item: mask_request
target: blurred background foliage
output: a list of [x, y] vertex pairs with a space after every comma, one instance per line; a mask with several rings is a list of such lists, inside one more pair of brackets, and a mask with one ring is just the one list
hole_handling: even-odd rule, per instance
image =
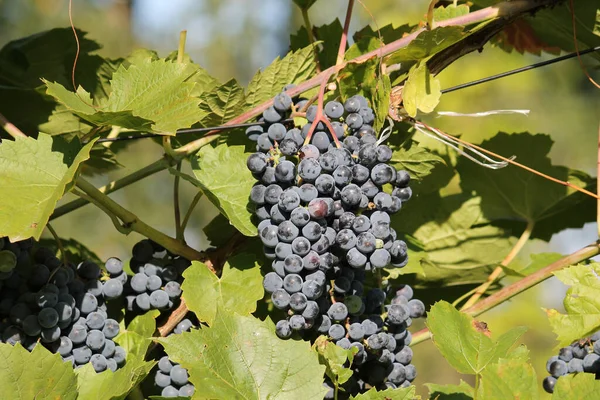
[[[276, 56], [285, 54], [289, 46], [289, 36], [302, 26], [302, 16], [290, 0], [79, 0], [73, 2], [73, 23], [104, 46], [98, 54], [110, 57], [124, 56], [137, 47], [156, 49], [162, 57], [177, 48], [179, 30], [188, 29], [186, 52], [213, 75], [224, 81], [233, 76], [245, 85], [259, 68], [267, 66]], [[550, 134], [555, 143], [550, 155], [554, 163], [579, 169], [594, 175], [600, 104], [598, 93], [587, 80], [575, 58], [559, 64], [444, 95], [437, 110], [467, 113], [498, 109], [531, 109], [530, 116], [503, 115], [484, 118], [440, 117], [430, 116], [426, 122], [477, 144], [500, 131], [542, 133]], [[547, 358], [554, 354], [555, 341], [542, 308], [561, 308], [565, 288], [554, 278], [483, 316], [494, 334], [500, 334], [514, 326], [525, 325], [530, 328], [524, 339], [541, 382]], [[128, 258], [132, 245], [141, 238], [135, 233], [125, 237], [115, 231], [109, 219], [97, 209], [85, 207], [52, 223], [62, 237], [73, 237], [91, 248], [103, 259], [113, 256]], [[68, 26], [68, 0], [0, 0], [0, 44], [46, 29]], [[135, 212], [145, 221], [168, 234], [174, 234], [172, 204], [172, 176], [166, 171], [114, 193], [112, 197]], [[511, 53], [487, 44], [482, 52], [471, 54], [459, 60], [440, 74], [443, 88], [553, 57], [544, 53], [541, 57]], [[356, 3], [351, 32], [369, 24], [375, 29], [390, 23], [397, 25], [423, 20], [429, 0], [364, 0]], [[430, 342], [417, 345], [415, 362], [419, 372], [416, 382], [419, 393], [427, 398], [426, 382], [457, 383], [461, 377], [453, 371]], [[567, 254], [596, 239], [596, 224], [588, 224], [582, 229], [568, 230], [554, 236], [550, 242], [532, 241], [521, 256], [525, 261], [532, 252], [551, 251]], [[150, 141], [131, 143], [120, 157], [122, 168], [92, 181], [99, 186], [142, 167], [159, 158], [163, 150]], [[207, 200], [203, 198], [190, 223], [186, 237], [192, 247], [203, 249], [208, 245], [202, 229], [218, 212]], [[336, 18], [343, 18], [347, 1], [323, 0], [309, 11], [313, 25], [329, 23]], [[197, 189], [182, 182], [181, 203], [185, 211]], [[591, 74], [598, 78], [598, 72], [589, 64]], [[70, 194], [63, 201], [74, 198]]]

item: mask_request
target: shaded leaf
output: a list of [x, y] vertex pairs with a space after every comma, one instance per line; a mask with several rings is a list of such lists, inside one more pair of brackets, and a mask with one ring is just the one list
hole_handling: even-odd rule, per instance
[[600, 328], [600, 298], [598, 294], [600, 290], [600, 264], [593, 263], [588, 265], [580, 264], [553, 273], [564, 283], [571, 286], [567, 291], [564, 301], [564, 306], [567, 313], [563, 314], [554, 309], [546, 310], [553, 330], [557, 335], [560, 347], [568, 345], [574, 341], [592, 334]]
[[69, 143], [59, 137], [51, 137], [41, 133], [36, 140], [30, 137], [18, 138], [14, 141], [4, 141], [0, 146], [0, 214], [0, 236], [8, 236], [11, 241], [22, 240], [31, 237], [38, 240], [57, 202], [62, 196], [75, 178], [79, 167], [82, 162], [88, 159], [90, 150], [93, 145], [93, 141], [82, 147], [78, 140], [74, 140]]
[[315, 73], [316, 67], [315, 67], [313, 46], [309, 46], [294, 52], [290, 52], [282, 59], [277, 58], [267, 67], [262, 71], [258, 71], [251, 80], [246, 91], [246, 103], [248, 107], [253, 107], [263, 102], [271, 99], [282, 90], [285, 85], [299, 83], [306, 80]]
[[193, 171], [198, 180], [197, 184], [209, 199], [229, 220], [232, 225], [246, 236], [257, 236], [256, 228], [251, 220], [252, 214], [248, 207], [248, 195], [255, 181], [251, 173], [246, 166], [247, 155], [243, 146], [229, 146], [222, 144], [215, 147], [210, 145], [202, 147], [198, 153], [191, 160]]
[[[79, 263], [88, 260], [93, 262], [99, 265], [103, 265], [103, 262], [98, 255], [80, 242], [71, 238], [69, 239], [61, 238], [61, 242], [70, 263], [78, 264]], [[56, 256], [60, 253], [57, 243], [54, 239], [41, 239], [33, 246], [45, 247], [53, 250]]]
[[231, 80], [208, 92], [203, 93], [200, 97], [199, 112], [197, 109], [195, 113], [198, 116], [201, 123], [204, 127], [221, 125], [229, 120], [239, 115], [246, 105], [244, 91], [235, 79]]
[[249, 314], [256, 310], [256, 302], [263, 298], [262, 276], [258, 264], [247, 254], [239, 254], [230, 258], [225, 264], [220, 278], [213, 274], [203, 263], [195, 261], [183, 274], [184, 282], [182, 286], [183, 296], [189, 309], [194, 312], [199, 319], [207, 324], [212, 325], [216, 317], [218, 304], [224, 310], [235, 312], [242, 315]]
[[433, 305], [427, 316], [427, 325], [433, 335], [433, 342], [449, 363], [460, 373], [475, 374], [481, 373], [489, 364], [496, 363], [498, 359], [506, 356], [509, 350], [528, 328], [522, 327], [514, 328], [499, 337], [497, 341], [492, 340], [486, 325], [475, 320], [466, 314], [460, 312], [447, 302], [439, 302]]
[[407, 24], [401, 25], [396, 27], [392, 24], [388, 24], [374, 31], [370, 25], [367, 25], [360, 30], [354, 33], [353, 38], [355, 42], [370, 40], [372, 38], [383, 41], [385, 43], [389, 43], [402, 38], [406, 34], [411, 32], [415, 27]]
[[397, 169], [405, 170], [411, 175], [411, 181], [422, 181], [426, 176], [430, 174], [437, 164], [441, 164], [447, 167], [445, 161], [435, 153], [428, 150], [427, 148], [420, 146], [418, 142], [410, 141], [408, 146], [392, 147], [394, 151], [390, 163], [392, 165]]
[[430, 399], [441, 400], [471, 400], [474, 396], [474, 389], [470, 385], [465, 382], [461, 380], [459, 385], [442, 385], [430, 383], [425, 384], [429, 391], [429, 395]]
[[417, 115], [418, 110], [425, 113], [429, 113], [433, 111], [439, 102], [441, 95], [441, 84], [439, 80], [431, 75], [427, 67], [426, 63], [423, 62], [416, 65], [410, 70], [409, 75], [402, 92], [404, 110], [413, 118]]
[[207, 239], [212, 247], [219, 247], [223, 245], [235, 234], [236, 230], [228, 221], [222, 214], [219, 214], [209, 222], [203, 229], [203, 231], [207, 237]]
[[325, 336], [320, 336], [313, 345], [313, 349], [318, 353], [320, 364], [326, 367], [325, 373], [333, 383], [342, 384], [348, 381], [353, 376], [353, 371], [349, 368], [344, 368], [344, 363], [349, 360], [351, 365], [354, 355], [352, 348], [349, 351], [344, 349], [332, 342]]
[[296, 5], [302, 9], [307, 10], [319, 0], [293, 0]]
[[3, 361], [0, 366], [0, 384], [3, 398], [14, 400], [28, 400], [32, 399], [49, 400], [58, 398], [68, 400], [78, 398], [77, 387], [77, 380], [71, 364], [63, 361], [60, 355], [51, 353], [41, 345], [36, 345], [31, 353], [18, 344], [12, 346], [8, 344], [0, 343], [0, 357]]
[[133, 355], [143, 359], [146, 353], [148, 348], [152, 341], [152, 337], [156, 330], [156, 319], [160, 314], [160, 310], [152, 310], [133, 318], [125, 328], [124, 319], [120, 325], [120, 333], [114, 340], [122, 347], [123, 347], [128, 355]]
[[213, 326], [160, 339], [170, 359], [180, 364], [189, 371], [190, 381], [196, 388], [195, 399], [212, 399], [216, 398], [275, 399], [322, 399], [326, 391], [321, 384], [325, 368], [318, 363], [318, 357], [307, 342], [291, 340], [287, 341], [281, 340], [275, 335], [273, 325], [248, 316], [234, 315], [218, 310]]
[[372, 107], [375, 114], [375, 120], [373, 126], [376, 131], [379, 132], [385, 124], [388, 116], [390, 104], [391, 85], [390, 80], [388, 75], [381, 75], [372, 91], [371, 91]]
[[[331, 23], [312, 27], [313, 37], [316, 43], [314, 48], [318, 55], [319, 64], [322, 69], [335, 65], [340, 44], [343, 28], [340, 21], [336, 18]], [[311, 45], [306, 27], [302, 26], [296, 33], [290, 36], [290, 44], [291, 50], [298, 50]], [[314, 65], [314, 55], [312, 61]]]
[[414, 61], [423, 60], [432, 56], [463, 39], [467, 34], [463, 31], [463, 27], [457, 26], [450, 26], [446, 27], [439, 27], [432, 30], [425, 30], [418, 35], [407, 47], [401, 49], [389, 56], [385, 63], [389, 65], [401, 63], [409, 61]]
[[561, 253], [539, 253], [537, 254], [531, 254], [530, 256], [531, 262], [525, 266], [517, 262], [513, 262], [507, 266], [503, 267], [505, 271], [508, 275], [519, 276], [526, 276], [531, 274], [539, 270], [564, 257]]

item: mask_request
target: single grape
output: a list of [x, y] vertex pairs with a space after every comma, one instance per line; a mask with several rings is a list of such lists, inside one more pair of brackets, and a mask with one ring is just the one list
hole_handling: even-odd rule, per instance
[[318, 192], [315, 186], [309, 183], [305, 183], [299, 187], [298, 193], [302, 202], [307, 203], [308, 203], [312, 200], [318, 196]]
[[556, 378], [552, 376], [547, 376], [543, 381], [543, 386], [544, 390], [548, 393], [552, 393], [554, 392], [554, 388], [557, 382]]
[[331, 305], [327, 313], [330, 319], [337, 321], [341, 321], [345, 319], [348, 315], [348, 310], [345, 304], [343, 303], [339, 303], [339, 302]]
[[96, 297], [90, 293], [85, 293], [80, 302], [79, 307], [82, 314], [86, 315], [94, 311], [98, 308], [98, 301]]
[[170, 299], [175, 299], [180, 297], [182, 292], [181, 287], [179, 283], [175, 281], [169, 281], [164, 287], [164, 291], [166, 292]]
[[54, 308], [43, 308], [38, 315], [38, 319], [39, 325], [43, 328], [51, 328], [57, 325], [59, 320], [59, 316], [57, 312]]
[[93, 312], [89, 314], [88, 314], [86, 318], [86, 324], [89, 329], [91, 329], [102, 330], [105, 324], [105, 319], [104, 315], [98, 312]]
[[158, 367], [161, 372], [165, 374], [169, 374], [173, 366], [168, 357], [169, 356], [164, 356], [159, 360], [158, 365]]
[[135, 303], [139, 309], [143, 311], [147, 311], [151, 309], [150, 302], [150, 296], [146, 293], [145, 292], [137, 295], [135, 299]]
[[307, 304], [308, 301], [307, 296], [300, 292], [295, 292], [297, 293], [293, 293], [290, 297], [290, 307], [293, 311], [297, 312], [301, 312], [306, 308]]
[[103, 329], [102, 327], [102, 332], [104, 335], [106, 339], [112, 339], [117, 336], [120, 330], [119, 323], [115, 320], [110, 318], [105, 320], [105, 323]]
[[281, 320], [277, 322], [275, 330], [277, 336], [282, 339], [286, 339], [292, 336], [292, 330], [288, 321], [286, 320]]
[[161, 388], [165, 388], [171, 384], [171, 379], [169, 375], [164, 373], [161, 371], [157, 371], [155, 375], [155, 385]]
[[282, 118], [281, 114], [272, 106], [271, 106], [264, 111], [262, 115], [265, 121], [272, 124], [280, 121]]
[[289, 320], [289, 325], [292, 330], [302, 330], [304, 327], [306, 322], [305, 318], [301, 315], [296, 314], [296, 315], [291, 316]]
[[114, 341], [109, 339], [106, 339], [101, 354], [107, 358], [107, 359], [113, 356], [115, 351], [116, 346]]
[[89, 362], [91, 357], [92, 357], [92, 353], [91, 349], [86, 346], [81, 346], [83, 347], [78, 347], [73, 349], [72, 351], [75, 363], [78, 365], [82, 365], [87, 363]]
[[86, 340], [86, 345], [93, 351], [100, 351], [104, 345], [105, 339], [105, 337], [103, 333], [99, 330], [90, 330], [88, 333]]
[[195, 392], [195, 388], [192, 384], [188, 383], [189, 384], [184, 385], [180, 388], [179, 389], [179, 396], [184, 397], [192, 397]]
[[344, 106], [340, 103], [336, 101], [330, 101], [325, 104], [324, 109], [325, 114], [331, 119], [339, 119], [344, 113]]
[[[550, 373], [553, 377], [557, 378], [561, 376], [566, 375], [568, 372], [568, 367], [566, 363], [562, 360], [559, 359], [551, 364], [550, 367]], [[584, 360], [584, 368], [585, 366], [585, 358]]]
[[181, 386], [187, 384], [189, 379], [188, 375], [187, 370], [179, 365], [175, 365], [171, 370], [169, 374], [170, 374], [171, 380], [175, 385]]
[[135, 273], [137, 274], [133, 275], [130, 281], [130, 285], [133, 290], [138, 293], [142, 293], [146, 291], [146, 287], [148, 280], [148, 276], [144, 273]]
[[117, 279], [108, 279], [103, 285], [103, 293], [106, 299], [114, 299], [120, 297], [123, 293], [123, 285], [121, 281]]
[[282, 289], [277, 289], [272, 293], [271, 298], [274, 306], [279, 309], [285, 309], [289, 306], [290, 296], [288, 292], [286, 290]]
[[[329, 336], [334, 340], [338, 340], [342, 339], [345, 335], [346, 333], [345, 329], [342, 325], [338, 324], [332, 324], [328, 331]], [[326, 317], [325, 315], [324, 318]]]
[[90, 362], [97, 373], [99, 373], [107, 369], [107, 361], [105, 357], [103, 355], [99, 354], [93, 354], [90, 359]]
[[173, 386], [170, 385], [166, 387], [161, 391], [161, 396], [167, 398], [171, 398], [180, 396], [179, 395], [179, 390]]
[[68, 335], [69, 339], [76, 345], [80, 345], [78, 344], [84, 343], [87, 337], [87, 329], [84, 325], [76, 324], [71, 328], [71, 329]]
[[304, 181], [309, 182], [314, 182], [318, 178], [320, 174], [322, 169], [317, 159], [315, 158], [303, 158], [298, 165], [298, 174]]

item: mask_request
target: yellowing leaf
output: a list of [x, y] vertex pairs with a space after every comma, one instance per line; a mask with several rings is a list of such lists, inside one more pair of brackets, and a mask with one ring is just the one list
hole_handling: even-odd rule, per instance
[[439, 80], [431, 75], [425, 62], [421, 62], [413, 67], [410, 72], [402, 93], [404, 107], [407, 113], [412, 117], [416, 117], [418, 109], [425, 113], [429, 113], [433, 111], [439, 102], [441, 95], [441, 85]]

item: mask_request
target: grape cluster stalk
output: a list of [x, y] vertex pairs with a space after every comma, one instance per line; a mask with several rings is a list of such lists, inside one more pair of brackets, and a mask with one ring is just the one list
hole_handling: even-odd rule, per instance
[[[384, 268], [402, 268], [408, 263], [407, 246], [392, 229], [390, 215], [398, 212], [412, 196], [409, 173], [390, 166], [393, 151], [379, 139], [373, 126], [375, 116], [366, 99], [359, 95], [351, 97], [344, 102], [330, 101], [323, 106], [326, 121], [316, 120], [317, 106], [307, 104], [307, 99], [291, 98], [283, 92], [274, 97], [273, 106], [265, 110], [260, 120], [264, 125], [247, 128], [247, 137], [256, 141], [256, 152], [248, 157], [247, 166], [257, 180], [249, 196], [255, 208], [259, 236], [272, 269], [264, 277], [263, 286], [270, 295], [273, 306], [285, 314], [276, 324], [276, 334], [284, 340], [295, 335], [310, 339], [325, 334], [340, 347], [358, 349], [351, 366], [355, 375], [345, 386], [344, 396], [360, 392], [371, 387], [406, 387], [416, 378], [416, 369], [412, 364], [411, 335], [407, 329], [415, 318], [423, 317], [426, 308], [421, 301], [413, 298], [413, 291], [408, 285], [387, 292], [378, 287], [365, 287], [367, 272], [377, 273]], [[304, 110], [307, 123], [299, 128], [282, 122]], [[325, 381], [330, 393], [325, 398], [333, 398], [333, 382]], [[393, 298], [387, 303], [388, 293]]]
[[127, 281], [122, 262], [114, 257], [106, 261], [104, 274], [96, 263], [89, 261], [66, 265], [47, 247], [33, 248], [34, 244], [31, 239], [11, 244], [6, 238], [0, 238], [0, 329], [2, 342], [14, 345], [18, 343], [31, 352], [36, 345], [42, 345], [54, 353], [59, 353], [65, 362], [69, 362], [76, 368], [90, 363], [97, 373], [108, 369], [114, 372], [126, 363], [126, 351], [112, 341], [120, 332], [119, 324], [108, 306], [110, 302], [118, 300]]
[[568, 346], [560, 349], [558, 354], [548, 359], [546, 366], [547, 371], [550, 375], [544, 378], [543, 383], [544, 390], [549, 393], [553, 393], [558, 379], [562, 376], [569, 374], [583, 373], [600, 374], [600, 331], [595, 333], [591, 336], [575, 342]]

